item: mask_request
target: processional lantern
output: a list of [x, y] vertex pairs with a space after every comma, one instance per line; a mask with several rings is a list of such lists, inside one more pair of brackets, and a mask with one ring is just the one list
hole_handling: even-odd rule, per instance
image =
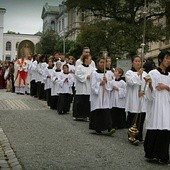
[[[144, 20], [143, 27], [142, 43], [141, 44], [141, 60], [142, 66], [143, 68], [144, 55], [145, 45], [145, 41], [146, 25], [146, 17], [147, 13], [146, 0], [144, 2], [144, 9], [142, 13], [143, 15]], [[132, 127], [129, 128], [128, 133], [128, 140], [133, 143], [135, 140], [136, 142], [136, 139], [139, 133], [139, 131], [137, 127], [137, 122], [139, 114], [140, 113], [137, 113], [134, 119], [134, 125], [133, 123]], [[139, 90], [141, 90], [141, 85], [140, 88]], [[141, 74], [141, 78], [142, 80], [142, 76]]]

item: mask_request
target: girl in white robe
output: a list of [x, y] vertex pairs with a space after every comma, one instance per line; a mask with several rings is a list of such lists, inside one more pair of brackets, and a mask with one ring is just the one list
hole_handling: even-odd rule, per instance
[[93, 71], [94, 71], [94, 67], [90, 66], [91, 60], [91, 56], [89, 55], [87, 55], [82, 58], [83, 64], [82, 64], [78, 66], [75, 74], [76, 78], [76, 101], [74, 111], [74, 116], [75, 120], [82, 120], [87, 121], [89, 120], [90, 108], [90, 87], [91, 89], [90, 82], [90, 76]]
[[38, 81], [37, 85], [38, 89], [37, 88], [38, 99], [45, 99], [46, 93], [44, 89], [45, 83], [43, 77], [44, 71], [48, 66], [49, 65], [45, 62], [45, 58], [46, 59], [44, 55], [41, 55], [39, 59], [39, 62], [37, 68], [38, 66], [37, 70], [38, 74]]
[[33, 59], [31, 69], [31, 78], [30, 87], [31, 85], [30, 89], [31, 87], [30, 91], [30, 95], [36, 97], [37, 97], [37, 80], [36, 82], [38, 72], [37, 71], [37, 66], [38, 62], [37, 64], [38, 56], [36, 53], [33, 57]]
[[57, 110], [58, 101], [59, 95], [59, 76], [61, 72], [61, 62], [59, 61], [57, 61], [56, 64], [55, 68], [57, 69], [53, 70], [52, 77], [51, 82], [52, 80], [51, 95], [51, 103], [50, 108], [56, 110]]
[[58, 79], [59, 79], [59, 95], [58, 104], [57, 108], [58, 114], [65, 114], [69, 112], [70, 110], [70, 97], [72, 93], [72, 89], [73, 81], [74, 80], [72, 74], [69, 73], [69, 69], [67, 64], [66, 64], [61, 68], [63, 68], [63, 72], [61, 72]]
[[97, 63], [98, 68], [97, 70], [92, 72], [90, 79], [91, 83], [91, 87], [90, 100], [91, 106], [90, 121], [89, 128], [92, 130], [96, 130], [94, 131], [98, 134], [103, 134], [102, 130], [103, 131], [106, 131], [107, 129], [107, 133], [110, 135], [112, 135], [115, 131], [116, 130], [112, 129], [112, 121], [110, 109], [110, 95], [111, 87], [109, 79], [109, 76], [107, 72], [104, 73], [105, 58], [101, 57], [102, 58], [98, 58]]
[[169, 155], [170, 133], [170, 73], [166, 70], [168, 66], [170, 63], [170, 53], [166, 51], [165, 51], [163, 52], [162, 52], [158, 55], [158, 59], [159, 67], [156, 69], [149, 72], [150, 78], [151, 76], [151, 81], [149, 81], [149, 87], [147, 91], [146, 92], [148, 105], [147, 106], [146, 123], [146, 127], [147, 131], [144, 143], [145, 157], [149, 159], [156, 159], [161, 163], [165, 163], [165, 164], [169, 163]]
[[51, 91], [52, 83], [51, 79], [52, 81], [52, 76], [54, 69], [53, 70], [54, 64], [53, 66], [53, 61], [52, 59], [48, 59], [48, 67], [46, 67], [43, 71], [43, 80], [45, 84], [44, 89], [46, 90], [46, 94], [47, 104], [49, 107], [51, 103]]
[[112, 115], [112, 127], [114, 128], [121, 129], [126, 127], [126, 120], [125, 105], [126, 87], [126, 83], [123, 79], [122, 81], [123, 70], [120, 68], [115, 68], [114, 72], [114, 76], [115, 78], [116, 79], [112, 80], [112, 84], [111, 99], [110, 99], [112, 110], [111, 109]]
[[72, 75], [74, 79], [72, 88], [72, 92], [73, 94], [71, 96], [71, 103], [73, 101], [75, 94], [75, 63], [76, 59], [72, 56], [69, 56], [68, 59], [68, 63], [67, 64], [69, 67], [69, 73], [72, 74]]
[[144, 76], [145, 78], [147, 74], [141, 67], [141, 58], [137, 55], [132, 57], [132, 69], [127, 71], [125, 75], [126, 83], [127, 83], [126, 102], [125, 111], [128, 112], [127, 121], [127, 125], [129, 129], [132, 125], [133, 125], [137, 115], [137, 122], [135, 122], [139, 131], [139, 133], [135, 141], [132, 142], [132, 144], [137, 145], [140, 143], [143, 143], [143, 126], [145, 118], [146, 112], [146, 97], [144, 91], [145, 83]]

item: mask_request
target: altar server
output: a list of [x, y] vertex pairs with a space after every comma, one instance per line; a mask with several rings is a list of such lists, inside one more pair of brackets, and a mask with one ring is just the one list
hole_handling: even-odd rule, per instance
[[90, 94], [90, 87], [91, 89], [90, 82], [90, 76], [93, 71], [94, 71], [94, 67], [93, 67], [90, 65], [91, 61], [91, 56], [89, 55], [87, 55], [82, 58], [82, 61], [84, 63], [78, 66], [75, 74], [76, 78], [76, 101], [75, 105], [74, 116], [76, 120], [80, 120], [79, 119], [87, 121], [89, 120], [90, 108], [90, 100], [89, 102]]
[[57, 69], [53, 70], [52, 77], [51, 82], [52, 80], [51, 95], [51, 103], [50, 108], [56, 110], [57, 110], [58, 101], [59, 93], [59, 76], [61, 72], [61, 61], [58, 60], [56, 63], [56, 66], [53, 66]]
[[161, 163], [168, 164], [169, 162], [169, 155], [170, 133], [170, 73], [168, 73], [167, 68], [170, 63], [170, 53], [167, 51], [163, 51], [158, 55], [158, 59], [159, 67], [156, 69], [149, 72], [149, 75], [151, 78], [148, 83], [149, 83], [149, 87], [147, 91], [146, 92], [148, 105], [147, 106], [146, 123], [146, 127], [147, 131], [144, 144], [145, 156], [146, 158], [151, 159], [157, 159], [157, 161]]
[[114, 80], [112, 80], [112, 84], [111, 99], [110, 98], [111, 103], [112, 111], [111, 109], [112, 115], [112, 127], [115, 128], [121, 129], [126, 127], [126, 120], [125, 105], [126, 87], [126, 83], [122, 78], [123, 73], [124, 73], [122, 69], [120, 68], [115, 68], [114, 73]]
[[50, 106], [51, 102], [51, 94], [52, 80], [52, 76], [54, 69], [53, 71], [54, 64], [53, 66], [53, 61], [52, 59], [48, 59], [48, 67], [45, 68], [43, 72], [43, 80], [45, 84], [44, 88], [46, 91], [47, 105]]
[[63, 68], [63, 72], [61, 72], [58, 79], [59, 79], [59, 94], [58, 105], [57, 109], [59, 114], [65, 114], [69, 112], [70, 110], [70, 99], [72, 92], [72, 87], [74, 79], [71, 73], [69, 73], [69, 68], [67, 64], [64, 64], [62, 68]]
[[97, 59], [97, 70], [92, 72], [90, 79], [91, 83], [91, 87], [90, 100], [91, 106], [90, 121], [89, 128], [93, 130], [98, 134], [103, 134], [103, 133], [104, 130], [108, 132], [104, 132], [105, 133], [109, 134], [107, 135], [112, 135], [115, 131], [116, 130], [112, 129], [112, 121], [110, 109], [110, 96], [111, 86], [109, 80], [109, 76], [105, 69], [106, 59], [103, 57]]
[[[136, 55], [132, 57], [132, 68], [126, 72], [125, 77], [127, 85], [126, 99], [126, 103], [125, 110], [127, 113], [128, 111], [127, 122], [129, 128], [135, 123], [137, 124], [137, 129], [138, 127], [139, 132], [138, 136], [137, 136], [135, 141], [132, 142], [132, 144], [137, 145], [143, 142], [143, 126], [145, 118], [146, 112], [146, 98], [144, 90], [145, 84], [144, 76], [145, 78], [147, 74], [141, 67], [142, 67], [141, 58], [137, 55]], [[137, 117], [137, 121], [136, 123], [135, 121]]]

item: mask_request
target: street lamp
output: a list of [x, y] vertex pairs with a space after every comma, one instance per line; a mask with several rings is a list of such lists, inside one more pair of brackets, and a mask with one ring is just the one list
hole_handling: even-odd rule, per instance
[[65, 27], [64, 29], [63, 32], [64, 30], [63, 35], [63, 53], [65, 56]]

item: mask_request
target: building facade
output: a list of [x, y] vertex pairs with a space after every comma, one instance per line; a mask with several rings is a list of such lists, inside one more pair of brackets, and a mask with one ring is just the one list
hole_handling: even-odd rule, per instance
[[34, 54], [36, 51], [36, 47], [38, 43], [40, 40], [40, 36], [29, 34], [12, 34], [4, 33], [3, 36], [3, 54], [1, 60], [5, 61], [10, 61], [14, 60], [19, 57], [23, 52], [26, 56]]
[[[88, 24], [93, 23], [97, 21], [103, 20], [107, 20], [109, 18], [97, 17], [93, 16], [92, 12], [88, 11], [84, 12], [76, 8], [67, 10], [65, 3], [65, 1], [64, 1], [58, 6], [53, 7], [46, 4], [43, 8], [42, 14], [43, 24], [43, 31], [46, 31], [47, 29], [54, 28], [53, 25], [54, 21], [55, 23], [55, 29], [54, 29], [59, 36], [62, 37], [72, 40], [76, 40], [78, 34], [80, 30], [80, 27], [82, 23]], [[157, 57], [158, 54], [161, 50], [166, 49], [170, 49], [170, 40], [164, 39], [164, 40], [157, 42], [153, 42], [149, 43], [149, 51], [145, 54], [145, 58], [152, 57], [152, 58]], [[164, 16], [163, 18], [158, 20], [154, 21], [155, 23], [164, 22], [165, 25], [166, 23], [166, 19]], [[55, 8], [55, 13], [54, 11]]]
[[59, 14], [59, 7], [57, 6], [51, 6], [47, 4], [49, 3], [47, 3], [43, 6], [42, 15], [41, 13], [41, 18], [43, 21], [43, 32], [45, 32], [50, 29], [51, 29], [57, 32], [57, 25], [56, 18]]
[[6, 11], [6, 9], [2, 8], [0, 8], [0, 60], [2, 60], [3, 54], [3, 37], [4, 23], [4, 15]]
[[41, 17], [43, 21], [43, 32], [46, 32], [48, 30], [53, 30], [61, 37], [65, 37], [67, 31], [68, 23], [68, 16], [67, 9], [65, 3], [65, 1], [64, 1], [58, 6], [51, 6], [46, 3], [43, 8]]

